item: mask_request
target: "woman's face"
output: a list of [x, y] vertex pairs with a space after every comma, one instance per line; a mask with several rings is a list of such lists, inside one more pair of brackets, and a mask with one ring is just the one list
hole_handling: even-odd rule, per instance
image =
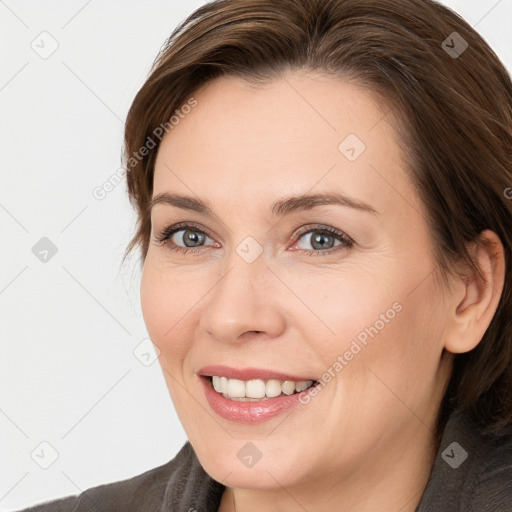
[[[426, 227], [425, 212], [407, 176], [406, 169], [384, 111], [368, 94], [340, 80], [296, 72], [255, 89], [230, 76], [217, 79], [193, 94], [198, 105], [182, 111], [179, 123], [163, 138], [156, 161], [153, 197], [165, 193], [189, 197], [191, 201], [158, 202], [152, 209], [152, 237], [143, 270], [141, 288], [142, 309], [148, 333], [161, 352], [159, 360], [177, 413], [203, 467], [209, 474], [229, 487], [273, 489], [344, 479], [371, 478], [405, 449], [421, 451], [431, 440], [434, 420], [449, 372], [445, 357], [441, 365], [447, 317], [443, 294], [434, 279], [433, 247]], [[209, 387], [210, 380], [201, 374], [217, 375], [233, 396], [243, 387], [257, 398], [249, 402], [226, 398]], [[282, 203], [294, 197], [325, 194], [343, 196], [355, 203], [366, 204], [370, 209], [321, 200]], [[288, 397], [295, 384], [278, 387], [267, 380], [288, 380], [320, 381], [314, 389]], [[169, 227], [181, 224], [163, 243], [154, 241]], [[281, 396], [263, 400], [258, 393], [277, 393]]]

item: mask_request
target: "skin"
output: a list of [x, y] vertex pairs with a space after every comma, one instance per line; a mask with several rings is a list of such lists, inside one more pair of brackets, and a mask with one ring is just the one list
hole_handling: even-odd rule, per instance
[[[474, 250], [486, 279], [452, 277], [452, 290], [443, 289], [434, 278], [433, 246], [425, 220], [425, 210], [408, 179], [407, 170], [383, 107], [366, 92], [339, 79], [296, 71], [255, 88], [233, 77], [218, 78], [193, 94], [199, 104], [163, 138], [156, 160], [153, 196], [165, 191], [193, 196], [209, 203], [214, 217], [161, 203], [152, 209], [152, 239], [144, 264], [141, 285], [142, 311], [149, 335], [161, 352], [159, 359], [174, 406], [196, 454], [207, 473], [227, 486], [219, 511], [349, 511], [414, 512], [427, 483], [433, 462], [433, 425], [455, 353], [469, 351], [479, 343], [497, 308], [504, 277], [503, 247], [494, 232], [484, 232], [493, 249]], [[196, 372], [208, 364], [264, 368], [299, 375], [323, 375], [365, 327], [371, 327], [396, 301], [403, 307], [309, 403], [259, 425], [245, 425], [223, 419], [210, 410]], [[289, 195], [338, 191], [374, 207], [378, 215], [340, 205], [323, 205], [279, 218], [271, 216], [272, 203]], [[211, 234], [194, 253], [181, 254], [154, 240], [166, 227], [181, 222], [194, 222]], [[312, 244], [318, 224], [337, 229], [353, 239], [353, 247], [340, 246], [338, 239], [327, 240], [326, 250]], [[338, 144], [351, 132], [364, 142], [366, 150], [352, 163], [338, 149]], [[264, 251], [250, 264], [235, 251], [248, 235], [256, 239]], [[262, 452], [262, 457], [251, 469], [242, 464], [236, 454], [249, 440]], [[192, 245], [181, 230], [171, 240], [180, 248]], [[312, 226], [298, 238], [294, 235], [302, 226]], [[330, 248], [339, 249], [328, 255], [320, 254]]]

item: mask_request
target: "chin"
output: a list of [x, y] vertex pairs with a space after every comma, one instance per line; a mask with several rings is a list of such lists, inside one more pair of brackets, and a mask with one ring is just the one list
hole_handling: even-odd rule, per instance
[[[262, 451], [261, 458], [251, 460], [247, 454], [251, 453], [251, 441], [233, 440], [229, 448], [219, 444], [215, 447], [207, 447], [206, 452], [195, 450], [202, 466], [211, 477], [226, 486], [235, 488], [269, 490], [292, 486], [302, 477], [297, 471], [299, 467], [303, 469], [303, 459], [284, 455], [277, 456], [274, 450], [263, 448], [263, 442], [258, 443]], [[259, 441], [255, 441], [255, 446]]]

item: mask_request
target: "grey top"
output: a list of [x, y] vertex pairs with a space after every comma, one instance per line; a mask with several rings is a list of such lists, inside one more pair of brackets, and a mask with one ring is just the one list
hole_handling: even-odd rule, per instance
[[[456, 410], [449, 418], [444, 429], [439, 449], [421, 500], [415, 512], [512, 512], [512, 440], [510, 436], [491, 439], [482, 436], [467, 415]], [[91, 488], [78, 495], [43, 503], [19, 512], [205, 512], [217, 512], [225, 487], [210, 477], [201, 466], [188, 440], [173, 459], [161, 466], [149, 470], [132, 478]]]

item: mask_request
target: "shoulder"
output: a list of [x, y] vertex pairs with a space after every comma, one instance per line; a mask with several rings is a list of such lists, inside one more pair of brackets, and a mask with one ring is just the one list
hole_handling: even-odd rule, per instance
[[491, 437], [482, 435], [477, 426], [466, 413], [457, 410], [450, 418], [445, 428], [441, 442], [428, 483], [416, 512], [432, 512], [440, 510], [450, 510], [454, 512], [503, 512], [512, 510], [512, 437], [508, 435]]
[[80, 494], [42, 503], [18, 512], [119, 512], [159, 510], [163, 503], [171, 505], [187, 492], [187, 482], [198, 484], [206, 484], [200, 488], [210, 489], [219, 483], [213, 481], [204, 471], [200, 465], [188, 440], [173, 459], [168, 462], [129, 479], [114, 482], [93, 487], [84, 491]]
[[482, 453], [481, 468], [473, 482], [473, 487], [471, 495], [471, 502], [474, 510], [508, 511], [512, 509], [512, 439], [511, 436], [484, 441], [484, 450]]

